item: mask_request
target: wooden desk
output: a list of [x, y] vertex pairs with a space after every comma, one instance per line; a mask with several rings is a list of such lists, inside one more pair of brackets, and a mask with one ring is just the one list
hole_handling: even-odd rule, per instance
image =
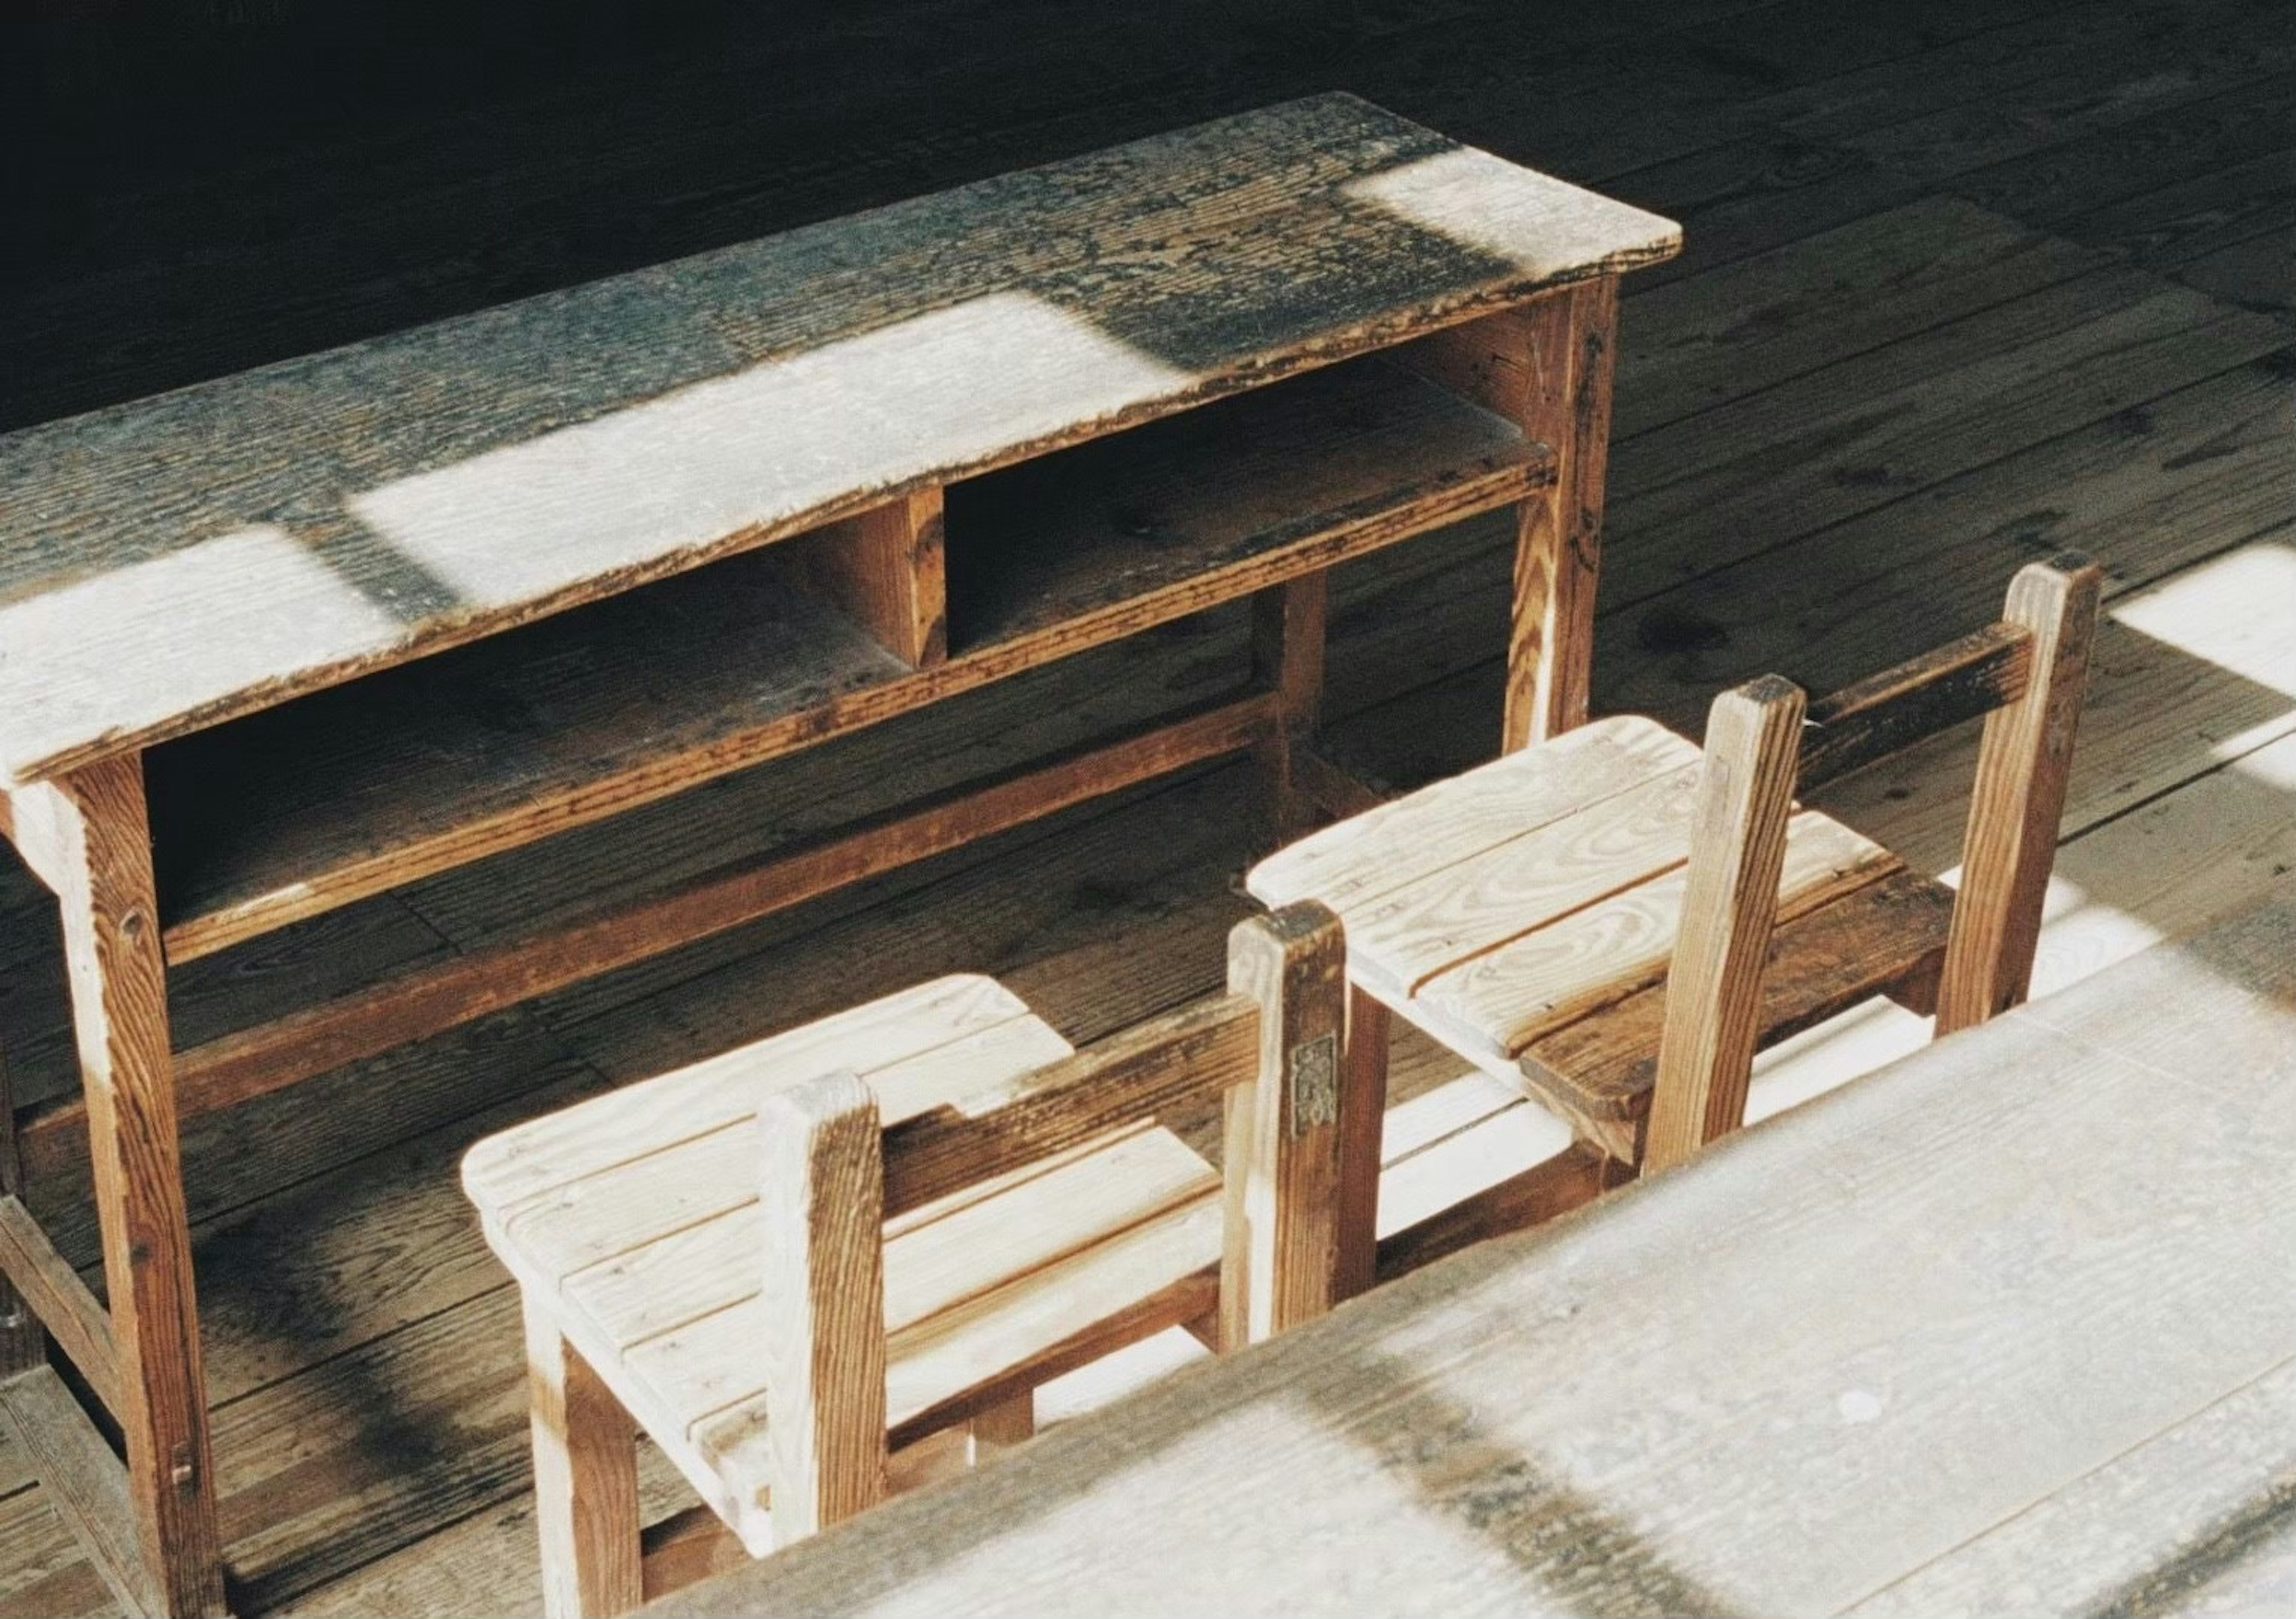
[[[1294, 102], [0, 438], [0, 826], [61, 904], [85, 1092], [26, 1116], [24, 1132], [88, 1136], [104, 1236], [108, 1314], [62, 1263], [17, 1195], [12, 1112], [0, 1131], [0, 1265], [127, 1434], [124, 1476], [91, 1430], [52, 1449], [50, 1485], [126, 1602], [192, 1615], [223, 1600], [176, 1138], [181, 1116], [234, 1102], [1125, 785], [1246, 748], [1267, 763], [1280, 814], [1303, 798], [1348, 807], [1355, 789], [1308, 749], [1322, 676], [1324, 574], [1334, 564], [1480, 511], [1512, 507], [1519, 533], [1505, 736], [1510, 746], [1584, 716], [1619, 273], [1676, 250], [1671, 224], [1467, 148], [1344, 95]], [[167, 969], [357, 899], [532, 842], [1172, 619], [1250, 597], [1253, 669], [1242, 688], [1196, 708], [730, 871], [725, 871], [177, 1052], [168, 1038]], [[0, 1289], [0, 1373], [38, 1366], [42, 1334]], [[134, 1532], [96, 1525], [124, 1503]]]
[[978, 1476], [923, 1492], [660, 1605], [662, 1614], [1832, 1615], [2089, 1614], [2231, 1603], [2231, 1611], [2285, 1611], [2296, 1563], [2296, 884], [2265, 907], [1941, 1043], [1555, 1225], [1458, 1255], [1263, 1348], [1192, 1373], [1049, 1435]]

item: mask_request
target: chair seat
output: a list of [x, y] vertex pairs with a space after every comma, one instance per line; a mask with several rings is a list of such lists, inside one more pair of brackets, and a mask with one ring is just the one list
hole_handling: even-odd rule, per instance
[[[761, 1343], [763, 1231], [757, 1206], [758, 1097], [841, 1067], [857, 1072], [875, 1092], [885, 1124], [971, 1100], [1071, 1053], [1070, 1043], [992, 978], [947, 977], [508, 1130], [472, 1147], [462, 1172], [491, 1245], [524, 1288], [754, 1554], [772, 1549]], [[1167, 1129], [1132, 1128], [898, 1218], [888, 1225], [885, 1261], [889, 1421], [896, 1447], [961, 1419], [1080, 1361], [1214, 1309], [1221, 1237], [1218, 1173]]]
[[[1246, 879], [1253, 895], [1271, 907], [1314, 898], [1337, 911], [1346, 926], [1350, 981], [1480, 1067], [1518, 1081], [1576, 1119], [1630, 1125], [1646, 1111], [1667, 970], [1679, 928], [1692, 813], [1702, 757], [1697, 745], [1645, 717], [1618, 716], [1592, 723], [1324, 829], [1262, 862]], [[1917, 993], [1943, 945], [1951, 893], [1831, 817], [1798, 806], [1791, 819], [1761, 1024], [1773, 1040], [1876, 993]]]

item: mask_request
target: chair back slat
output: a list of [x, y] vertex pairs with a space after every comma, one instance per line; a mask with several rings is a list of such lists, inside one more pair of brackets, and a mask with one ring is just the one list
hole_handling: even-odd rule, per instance
[[1812, 701], [1807, 711], [1796, 790], [1802, 795], [1933, 733], [1997, 709], [2021, 698], [2029, 681], [2034, 635], [2027, 626], [2003, 620]]
[[2005, 617], [2032, 634], [2031, 673], [2019, 697], [1988, 715], [1980, 745], [1959, 886], [1939, 981], [1936, 1027], [1940, 1035], [1985, 1020], [2022, 1002], [2028, 993], [2048, 879], [2053, 865], [2101, 597], [2102, 570], [2084, 555], [2067, 553], [2021, 569], [2011, 585]]
[[882, 1127], [874, 1093], [852, 1072], [833, 1073], [767, 1095], [759, 1105], [765, 1294], [772, 1299], [765, 1375], [775, 1541], [783, 1545], [868, 1507], [885, 1493], [888, 1460], [884, 1247], [886, 1221], [1210, 1096], [1228, 1093], [1219, 1333], [1224, 1346], [1264, 1336], [1328, 1310], [1335, 1301], [1332, 1221], [1340, 1137], [1351, 1121], [1336, 1082], [1345, 1006], [1344, 943], [1337, 917], [1309, 901], [1238, 924], [1230, 939], [1230, 989], [1143, 1023], [970, 1099]]
[[966, 1104], [939, 1108], [890, 1125], [883, 1132], [885, 1216], [890, 1219], [1060, 1152], [1252, 1079], [1259, 1070], [1260, 1005], [1249, 994], [1211, 996], [1124, 1031]]
[[2022, 568], [2011, 584], [2002, 620], [1803, 707], [1799, 688], [1769, 675], [1718, 697], [1710, 712], [1677, 938], [1669, 973], [1660, 1046], [1641, 1165], [1647, 1173], [1680, 1162], [1742, 1122], [1757, 1036], [1762, 974], [1778, 907], [1781, 860], [1793, 796], [1963, 720], [1986, 715], [1960, 881], [1938, 982], [1936, 1031], [1942, 1035], [2021, 1002], [2029, 986], [2098, 608], [2101, 572], [2087, 557], [2070, 552]]

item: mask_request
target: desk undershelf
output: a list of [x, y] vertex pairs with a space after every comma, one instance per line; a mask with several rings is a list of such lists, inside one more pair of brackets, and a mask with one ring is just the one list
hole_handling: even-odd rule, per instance
[[1553, 456], [1499, 418], [1376, 357], [1300, 375], [1192, 413], [951, 486], [946, 494], [951, 656], [923, 669], [907, 666], [827, 600], [800, 585], [788, 556], [772, 545], [164, 745], [146, 755], [167, 943], [172, 961], [189, 961], [363, 897], [582, 825], [1038, 665], [1205, 609], [1520, 497], [1553, 479]]

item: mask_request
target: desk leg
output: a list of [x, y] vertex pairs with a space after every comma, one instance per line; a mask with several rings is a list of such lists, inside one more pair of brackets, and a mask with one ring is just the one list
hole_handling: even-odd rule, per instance
[[1255, 684], [1275, 693], [1279, 717], [1258, 751], [1270, 809], [1272, 844], [1279, 846], [1301, 834], [1312, 822], [1312, 810], [1297, 778], [1296, 754], [1314, 734], [1324, 686], [1328, 574], [1319, 571], [1259, 591], [1252, 598], [1252, 669]]
[[1509, 752], [1582, 724], [1587, 718], [1614, 356], [1617, 278], [1604, 277], [1559, 290], [1525, 307], [1518, 327], [1524, 383], [1519, 418], [1528, 436], [1553, 446], [1558, 461], [1556, 483], [1518, 506], [1519, 519], [1501, 749]]
[[86, 767], [56, 786], [56, 873], [114, 1339], [118, 1347], [120, 1424], [127, 1444], [127, 1481], [137, 1545], [168, 1613], [189, 1619], [226, 1613], [209, 1437], [174, 1100], [167, 1002], [141, 758], [134, 755]]

